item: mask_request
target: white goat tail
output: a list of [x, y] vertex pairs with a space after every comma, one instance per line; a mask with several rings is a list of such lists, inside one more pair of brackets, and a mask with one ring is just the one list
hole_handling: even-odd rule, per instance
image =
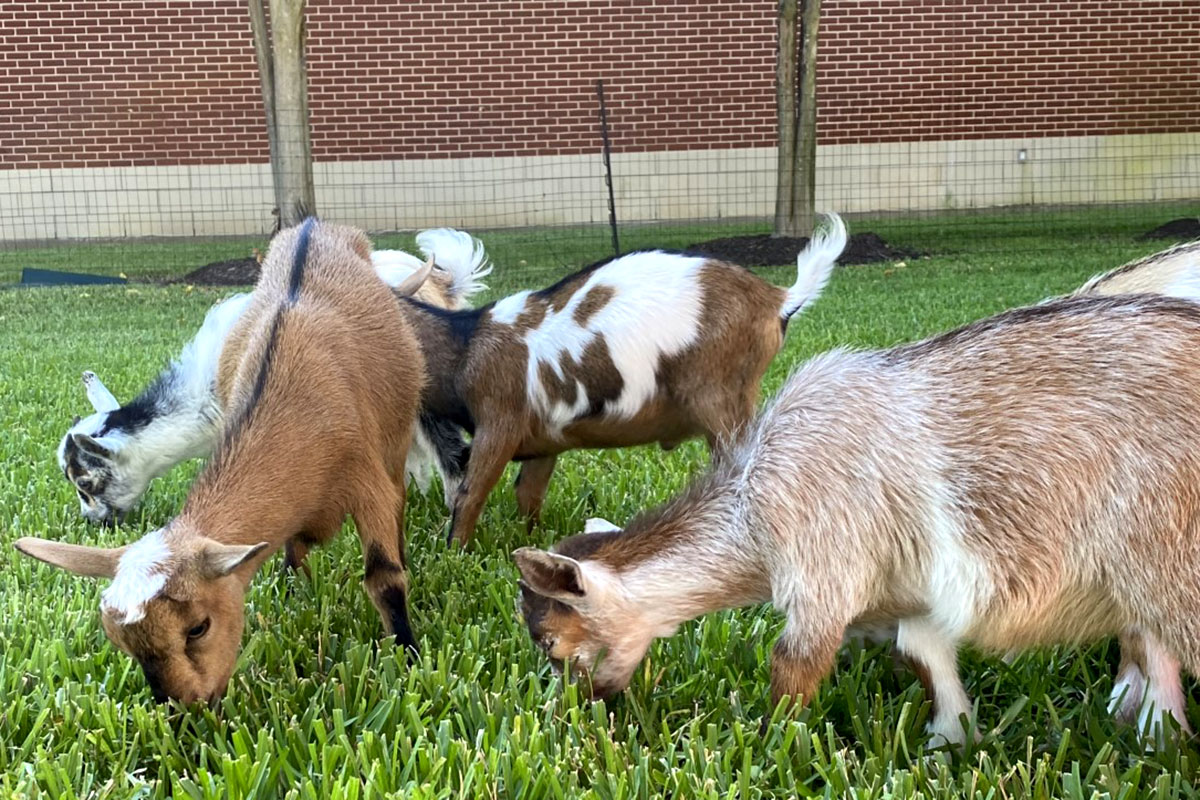
[[428, 258], [433, 258], [437, 266], [447, 272], [451, 279], [451, 294], [456, 301], [464, 301], [488, 287], [480, 280], [492, 272], [482, 241], [468, 233], [450, 228], [438, 228], [422, 231], [416, 237], [417, 248]]
[[847, 227], [838, 214], [829, 214], [825, 228], [814, 234], [808, 245], [797, 257], [797, 280], [788, 290], [779, 313], [785, 322], [818, 297], [821, 293], [831, 274], [835, 263], [848, 242]]

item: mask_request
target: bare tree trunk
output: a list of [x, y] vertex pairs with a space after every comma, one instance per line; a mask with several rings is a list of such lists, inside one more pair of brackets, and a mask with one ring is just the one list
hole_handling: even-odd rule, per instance
[[797, 66], [797, 0], [779, 0], [778, 19], [778, 43], [776, 73], [777, 131], [777, 189], [775, 207], [774, 234], [792, 236], [791, 212], [795, 174], [797, 120], [796, 106]]
[[[778, 137], [777, 182], [774, 233], [779, 236], [803, 237], [812, 235], [815, 213], [816, 129], [816, 66], [820, 0], [780, 0], [778, 20], [779, 45], [776, 75]], [[798, 33], [802, 38], [800, 53], [796, 52]]]
[[798, 118], [797, 155], [793, 187], [792, 216], [800, 235], [812, 236], [815, 220], [816, 161], [817, 145], [817, 49], [820, 12], [820, 0], [804, 0], [801, 23], [802, 38], [799, 83], [800, 106]]
[[283, 192], [279, 164], [274, 89], [274, 70], [271, 40], [262, 0], [248, 0], [252, 30], [254, 39], [256, 56], [259, 68], [260, 85], [263, 97], [273, 184], [273, 196], [277, 205], [275, 212], [278, 226], [278, 204]]
[[316, 210], [308, 116], [305, 50], [304, 0], [270, 0], [271, 30], [273, 46], [274, 108], [280, 190], [277, 200], [280, 226], [287, 227], [298, 223]]

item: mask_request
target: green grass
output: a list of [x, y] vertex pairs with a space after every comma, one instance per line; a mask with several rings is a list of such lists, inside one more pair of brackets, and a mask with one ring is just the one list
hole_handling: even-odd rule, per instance
[[[680, 798], [828, 796], [889, 797], [1195, 797], [1191, 783], [1200, 755], [1192, 744], [1144, 754], [1132, 731], [1113, 725], [1104, 708], [1115, 667], [1115, 644], [1033, 652], [1013, 664], [967, 652], [962, 672], [978, 708], [984, 740], [961, 754], [927, 750], [923, 727], [929, 708], [913, 675], [895, 669], [886, 649], [848, 649], [809, 710], [758, 735], [767, 704], [769, 650], [782, 622], [769, 608], [714, 614], [654, 645], [628, 692], [605, 704], [588, 704], [558, 682], [529, 642], [515, 610], [515, 572], [507, 553], [524, 544], [548, 545], [595, 515], [621, 521], [678, 490], [706, 463], [705, 449], [694, 442], [666, 455], [655, 448], [569, 454], [561, 459], [541, 527], [527, 535], [507, 480], [493, 493], [470, 552], [449, 551], [441, 539], [447, 516], [438, 496], [414, 498], [407, 523], [413, 582], [413, 621], [422, 642], [421, 660], [410, 668], [380, 636], [380, 624], [363, 590], [358, 544], [350, 526], [330, 547], [313, 553], [311, 580], [263, 570], [250, 592], [243, 655], [225, 701], [216, 710], [153, 705], [138, 667], [108, 644], [96, 620], [100, 584], [68, 576], [17, 555], [8, 544], [22, 534], [106, 544], [122, 543], [165, 522], [181, 504], [197, 465], [189, 465], [156, 482], [136, 516], [118, 531], [99, 531], [80, 522], [75, 497], [54, 466], [54, 446], [73, 414], [87, 412], [79, 372], [92, 367], [123, 400], [138, 390], [192, 333], [220, 291], [142, 286], [0, 291], [0, 456], [0, 796], [25, 797], [666, 797]], [[797, 362], [835, 345], [880, 346], [915, 338], [1074, 287], [1090, 275], [1157, 247], [1131, 241], [1146, 220], [1098, 225], [1066, 217], [1059, 237], [991, 217], [940, 228], [883, 220], [873, 227], [888, 238], [938, 255], [905, 264], [840, 269], [823, 299], [790, 327], [787, 344], [765, 381], [772, 392]], [[498, 264], [493, 293], [547, 281], [555, 274], [511, 267], [552, 261], [530, 237], [484, 237]], [[791, 269], [764, 270], [777, 283], [791, 282]]]

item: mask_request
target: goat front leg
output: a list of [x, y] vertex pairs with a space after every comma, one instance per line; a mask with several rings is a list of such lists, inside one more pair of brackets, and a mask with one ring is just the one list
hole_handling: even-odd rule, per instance
[[[897, 647], [917, 675], [932, 706], [932, 717], [926, 726], [934, 746], [946, 744], [964, 745], [968, 729], [977, 741], [978, 736], [970, 719], [972, 707], [961, 681], [957, 667], [957, 642], [924, 618], [901, 620], [897, 628]], [[961, 720], [965, 714], [968, 721], [966, 729]]]
[[296, 535], [285, 544], [285, 554], [283, 564], [284, 572], [298, 572], [302, 570], [307, 577], [311, 577], [311, 573], [306, 563], [306, 559], [310, 549], [310, 542], [302, 535]]
[[408, 616], [408, 584], [403, 535], [404, 491], [402, 481], [394, 485], [385, 478], [381, 485], [354, 515], [363, 548], [365, 587], [382, 620], [386, 633], [395, 636], [397, 644], [404, 646], [415, 654], [417, 645]]
[[515, 484], [517, 502], [519, 511], [528, 518], [527, 527], [530, 532], [540, 517], [540, 513], [555, 465], [557, 456], [552, 455], [525, 461], [521, 464]]
[[479, 430], [472, 442], [465, 479], [459, 488], [454, 506], [448, 543], [455, 543], [465, 547], [469, 542], [490, 492], [499, 481], [506, 466], [516, 451], [516, 442], [506, 435], [489, 430]]

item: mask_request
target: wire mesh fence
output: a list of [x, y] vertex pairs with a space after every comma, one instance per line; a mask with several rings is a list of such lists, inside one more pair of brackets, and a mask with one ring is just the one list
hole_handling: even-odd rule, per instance
[[[379, 246], [411, 247], [411, 233], [426, 227], [453, 226], [482, 236], [494, 260], [515, 276], [527, 272], [531, 281], [607, 256], [614, 250], [610, 214], [614, 212], [622, 250], [647, 247], [687, 248], [716, 238], [767, 233], [773, 212], [776, 160], [774, 148], [727, 146], [647, 152], [627, 147], [620, 128], [611, 132], [611, 208], [598, 114], [592, 151], [569, 155], [316, 161], [314, 165], [317, 211], [323, 218], [360, 226], [372, 234]], [[1134, 133], [1113, 136], [1027, 137], [825, 145], [818, 149], [817, 207], [846, 214], [855, 230], [878, 232], [905, 248], [923, 250], [930, 234], [995, 235], [999, 246], [1018, 250], [1048, 246], [1046, 237], [1101, 235], [1138, 236], [1172, 220], [1200, 214], [1200, 133]], [[277, 222], [268, 163], [208, 163], [199, 151], [191, 163], [169, 166], [129, 163], [114, 166], [0, 170], [0, 282], [14, 281], [23, 268], [45, 268], [136, 277], [180, 276], [210, 263], [249, 258], [262, 250]], [[742, 259], [754, 266], [755, 252]]]

